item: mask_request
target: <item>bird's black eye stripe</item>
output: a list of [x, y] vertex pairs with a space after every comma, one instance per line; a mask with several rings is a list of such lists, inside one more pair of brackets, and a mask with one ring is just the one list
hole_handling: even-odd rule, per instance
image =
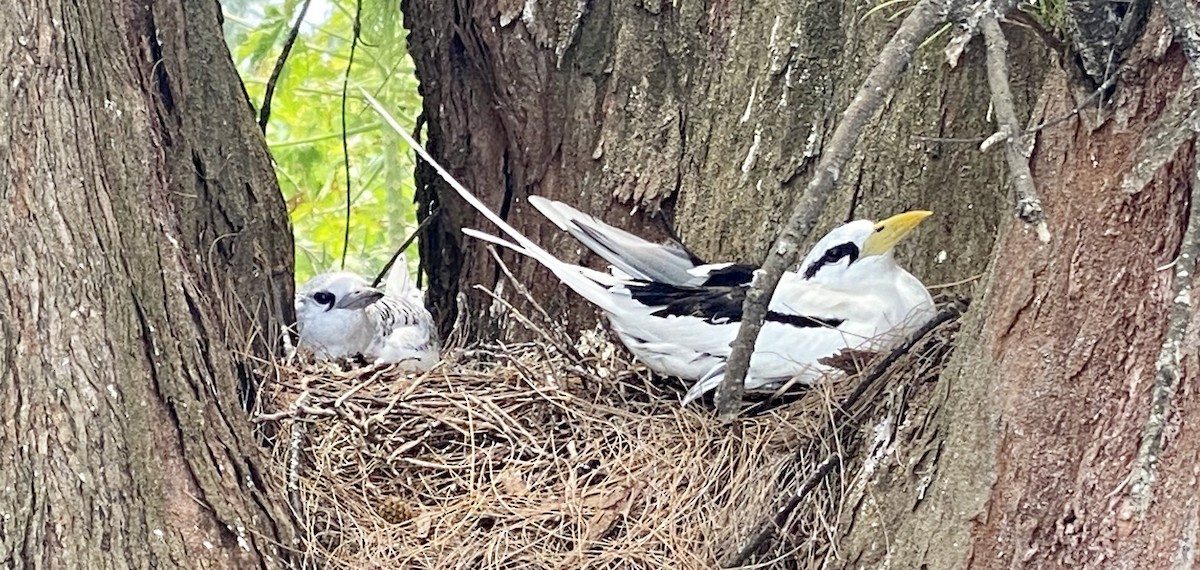
[[847, 242], [829, 249], [821, 258], [811, 264], [805, 269], [804, 276], [805, 279], [810, 279], [814, 277], [820, 269], [827, 265], [837, 263], [844, 257], [849, 257], [849, 263], [852, 264], [859, 258], [860, 252], [857, 246], [852, 242]]
[[325, 291], [321, 291], [313, 294], [313, 299], [319, 304], [328, 306], [332, 306], [336, 299], [333, 294]]

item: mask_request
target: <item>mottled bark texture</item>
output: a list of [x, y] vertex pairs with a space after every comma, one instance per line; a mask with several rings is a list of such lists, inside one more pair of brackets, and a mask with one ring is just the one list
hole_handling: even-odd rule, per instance
[[[1110, 109], [1038, 134], [1032, 163], [1054, 239], [1042, 248], [1030, 230], [1009, 225], [998, 244], [986, 283], [965, 324], [955, 362], [937, 384], [881, 414], [867, 427], [898, 426], [871, 472], [856, 473], [843, 512], [847, 521], [838, 540], [846, 564], [914, 568], [1192, 568], [1200, 525], [1196, 467], [1200, 462], [1196, 389], [1199, 312], [1193, 311], [1178, 391], [1167, 419], [1166, 441], [1148, 512], [1141, 519], [1131, 500], [1141, 438], [1150, 414], [1155, 368], [1172, 300], [1172, 268], [1186, 223], [1187, 191], [1195, 157], [1187, 144], [1136, 193], [1122, 189], [1122, 177], [1147, 157], [1138, 150], [1174, 98], [1183, 96], [1184, 58], [1156, 13], [1126, 60], [1128, 79], [1119, 83]], [[1048, 76], [1034, 121], [1065, 115], [1075, 104], [1066, 72]]]
[[[1196, 390], [1196, 322], [1191, 331], [1149, 515], [1139, 521], [1125, 501], [1147, 416], [1174, 273], [1157, 269], [1174, 260], [1182, 232], [1192, 160], [1189, 144], [1165, 160], [1138, 152], [1180, 94], [1184, 60], [1157, 11], [1153, 11], [1118, 60], [1124, 67], [1111, 97], [1036, 135], [1030, 162], [1053, 240], [1044, 246], [1030, 229], [1013, 221], [1011, 189], [1001, 151], [981, 155], [977, 144], [998, 129], [991, 121], [982, 43], [974, 39], [953, 69], [935, 47], [923, 51], [866, 134], [816, 233], [852, 217], [879, 217], [908, 208], [927, 207], [938, 213], [900, 247], [899, 258], [929, 285], [980, 276], [972, 303], [951, 366], [938, 382], [896, 387], [864, 429], [865, 442], [886, 435], [883, 446], [863, 446], [827, 488], [841, 503], [823, 564], [830, 568], [1188, 567], [1195, 552], [1200, 513], [1194, 466], [1200, 463]], [[645, 235], [660, 231], [659, 210], [697, 254], [714, 259], [762, 260], [837, 119], [894, 27], [864, 3], [482, 1], [432, 0], [405, 3], [432, 149], [464, 182], [532, 237], [566, 259], [594, 262], [526, 205], [529, 193], [559, 198]], [[444, 215], [421, 246], [432, 271], [432, 294], [444, 324], [454, 317], [453, 296], [477, 283], [492, 288], [500, 281], [490, 257], [457, 233], [462, 226], [491, 229], [432, 177], [421, 174], [425, 203], [439, 205]], [[1029, 125], [1067, 115], [1077, 104], [1079, 62], [1073, 54], [1060, 63], [1027, 28], [1004, 25], [1016, 117]], [[515, 273], [553, 313], [584, 327], [596, 322], [592, 312], [533, 263], [508, 256]], [[470, 292], [466, 309], [476, 337], [515, 334], [492, 321], [486, 297]], [[1121, 189], [1124, 175], [1149, 160], [1161, 164], [1136, 193]]]
[[269, 355], [290, 306], [292, 244], [285, 211], [266, 150], [221, 35], [219, 5], [211, 0], [32, 2], [0, 1], [0, 50], [6, 63], [0, 67], [0, 265], [0, 565], [17, 568], [171, 568], [280, 567], [295, 530], [281, 493], [263, 475], [265, 455], [256, 443], [244, 409], [253, 393], [254, 369]]
[[[534, 239], [570, 261], [587, 260], [578, 246], [545, 221], [524, 201], [530, 193], [560, 199], [652, 238], [675, 232], [703, 258], [761, 262], [840, 114], [894, 28], [883, 13], [862, 18], [870, 5], [821, 2], [467, 2], [438, 0], [403, 4], [428, 120], [429, 148], [474, 191]], [[855, 217], [883, 217], [910, 207], [931, 207], [939, 214], [899, 252], [921, 277], [936, 284], [980, 273], [986, 267], [998, 224], [1010, 217], [1003, 163], [968, 144], [925, 141], [914, 137], [967, 138], [991, 135], [981, 44], [972, 44], [957, 69], [948, 69], [937, 49], [924, 49], [859, 146], [816, 233]], [[494, 287], [500, 277], [490, 256], [458, 233], [461, 226], [491, 229], [428, 172], [419, 172], [423, 208], [441, 207], [441, 216], [420, 247], [431, 272], [430, 299], [444, 328], [454, 320], [457, 292], [467, 291], [467, 320], [481, 336], [502, 335], [488, 310], [491, 302], [470, 285]], [[561, 312], [572, 326], [591, 326], [595, 314], [528, 261], [506, 255], [516, 274], [553, 313]], [[1027, 115], [1046, 65], [1020, 65], [1012, 71], [1018, 111]], [[1013, 60], [1045, 63], [1047, 54], [1033, 35], [1013, 28]]]

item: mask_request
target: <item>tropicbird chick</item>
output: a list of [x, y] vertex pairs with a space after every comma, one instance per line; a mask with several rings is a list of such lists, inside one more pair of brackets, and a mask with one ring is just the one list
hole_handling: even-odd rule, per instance
[[438, 360], [439, 346], [433, 330], [432, 317], [419, 301], [419, 293], [408, 278], [405, 264], [399, 260], [388, 277], [388, 293], [372, 287], [360, 276], [346, 272], [331, 272], [317, 275], [300, 287], [295, 299], [295, 306], [299, 336], [298, 348], [310, 350], [320, 359], [347, 357], [359, 354], [375, 363], [400, 363], [404, 369], [424, 371], [432, 368]]

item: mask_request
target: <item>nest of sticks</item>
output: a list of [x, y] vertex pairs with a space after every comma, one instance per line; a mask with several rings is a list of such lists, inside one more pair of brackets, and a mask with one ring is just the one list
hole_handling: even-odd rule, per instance
[[295, 514], [307, 532], [301, 548], [304, 567], [452, 569], [505, 568], [713, 568], [720, 565], [788, 568], [803, 567], [826, 554], [819, 527], [835, 525], [839, 484], [827, 477], [836, 450], [845, 450], [845, 429], [902, 368], [906, 379], [936, 377], [952, 345], [955, 318], [944, 318], [911, 345], [885, 355], [844, 355], [840, 366], [852, 372], [843, 379], [823, 383], [796, 395], [759, 401], [734, 423], [722, 423], [707, 405], [678, 406], [683, 386], [656, 378], [599, 333], [586, 334], [570, 349], [548, 342], [455, 349], [431, 372], [416, 375], [385, 367], [355, 367], [345, 363], [280, 364], [259, 401], [258, 424], [273, 446], [275, 474], [285, 481]]

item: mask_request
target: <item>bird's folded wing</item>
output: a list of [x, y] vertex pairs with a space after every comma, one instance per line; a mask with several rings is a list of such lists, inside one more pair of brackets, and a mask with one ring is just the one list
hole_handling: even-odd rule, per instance
[[695, 277], [688, 272], [703, 262], [680, 244], [673, 242], [655, 243], [610, 225], [563, 203], [536, 196], [529, 196], [529, 202], [547, 218], [625, 274], [638, 279], [678, 284], [694, 284]]

